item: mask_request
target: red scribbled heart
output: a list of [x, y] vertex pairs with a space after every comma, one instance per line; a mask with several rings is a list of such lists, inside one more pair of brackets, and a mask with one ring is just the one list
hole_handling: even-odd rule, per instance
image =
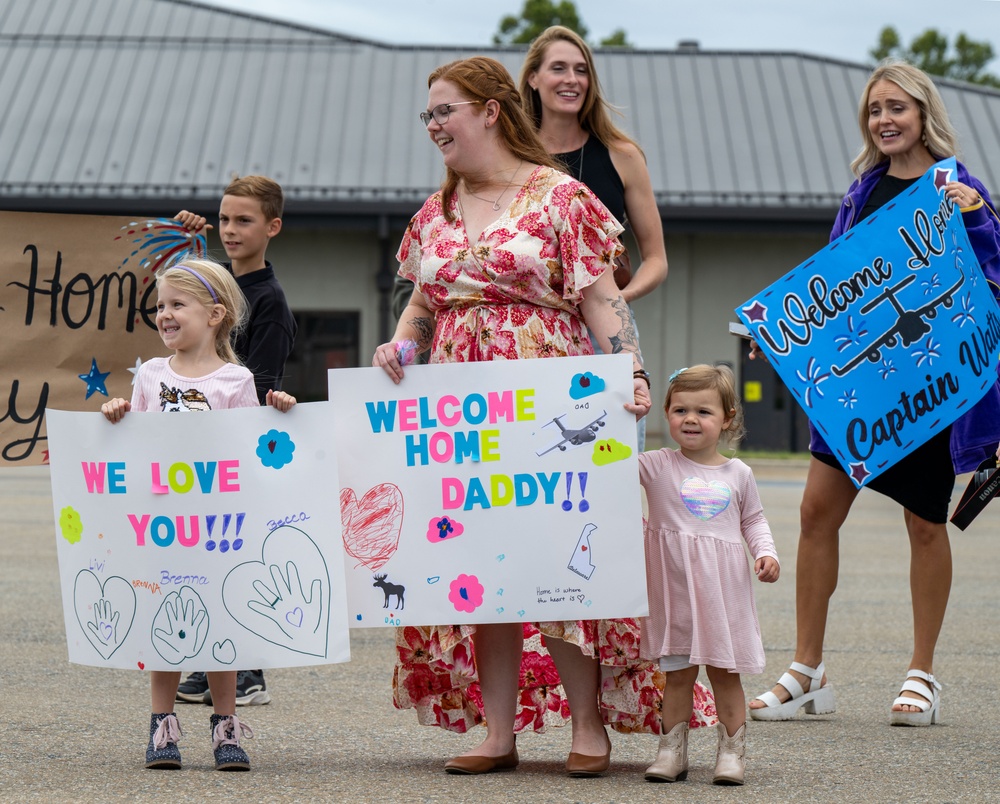
[[582, 388], [588, 388], [591, 383], [590, 379], [586, 377], [581, 377], [579, 383]]
[[372, 487], [359, 501], [352, 488], [341, 489], [340, 498], [342, 525], [342, 536], [346, 551], [369, 569], [376, 571], [390, 559], [397, 549], [403, 517], [403, 497], [398, 487], [389, 482]]
[[268, 446], [269, 452], [273, 454], [276, 446], [276, 441], [272, 440], [268, 442]]
[[137, 665], [140, 670], [144, 670], [145, 666], [144, 662], [140, 661], [136, 663], [138, 664]]

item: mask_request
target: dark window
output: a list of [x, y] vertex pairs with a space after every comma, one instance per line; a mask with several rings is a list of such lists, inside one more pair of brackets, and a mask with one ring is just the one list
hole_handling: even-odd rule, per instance
[[285, 390], [297, 397], [300, 402], [328, 400], [327, 370], [334, 368], [358, 367], [359, 363], [359, 339], [360, 313], [355, 311], [294, 311], [298, 329], [292, 354], [286, 366]]

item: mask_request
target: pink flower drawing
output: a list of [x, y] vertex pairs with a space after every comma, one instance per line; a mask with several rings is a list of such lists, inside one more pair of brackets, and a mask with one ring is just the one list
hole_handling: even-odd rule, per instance
[[476, 576], [460, 574], [450, 585], [449, 599], [457, 610], [462, 612], [471, 613], [483, 603], [484, 587], [479, 582]]

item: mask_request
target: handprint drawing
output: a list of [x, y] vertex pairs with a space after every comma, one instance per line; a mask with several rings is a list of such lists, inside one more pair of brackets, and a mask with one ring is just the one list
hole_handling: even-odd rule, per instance
[[270, 532], [263, 541], [260, 561], [250, 561], [234, 567], [225, 578], [222, 591], [223, 602], [230, 615], [244, 628], [269, 642], [295, 652], [322, 657], [327, 657], [331, 584], [328, 568], [322, 552], [305, 532], [290, 526], [282, 526]]
[[295, 563], [287, 562], [284, 576], [278, 566], [272, 564], [269, 568], [274, 587], [267, 586], [261, 579], [254, 580], [252, 585], [259, 595], [261, 600], [250, 599], [247, 604], [251, 609], [273, 621], [289, 639], [294, 639], [303, 628], [315, 633], [323, 622], [323, 600], [322, 585], [319, 578], [313, 578], [307, 598]]
[[93, 604], [93, 620], [87, 623], [88, 628], [93, 636], [104, 646], [118, 645], [117, 630], [120, 619], [120, 612], [114, 610], [112, 604], [109, 600], [102, 598]]
[[73, 605], [77, 620], [87, 640], [104, 659], [108, 660], [118, 649], [128, 636], [134, 620], [136, 609], [135, 593], [130, 583], [121, 577], [113, 576], [102, 582], [91, 570], [82, 570], [77, 574], [74, 586]]
[[168, 593], [152, 621], [152, 644], [157, 653], [167, 662], [174, 665], [179, 664], [185, 659], [194, 657], [200, 652], [207, 638], [209, 627], [209, 617], [207, 609], [200, 596], [189, 586], [184, 586], [178, 591]]

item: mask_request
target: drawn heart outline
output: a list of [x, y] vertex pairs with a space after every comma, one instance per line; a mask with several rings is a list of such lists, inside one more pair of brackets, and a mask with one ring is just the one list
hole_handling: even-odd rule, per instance
[[374, 571], [379, 570], [396, 552], [403, 520], [404, 501], [400, 489], [390, 482], [371, 487], [359, 501], [353, 489], [345, 488], [340, 491], [340, 501], [342, 524], [342, 535], [345, 551], [360, 562], [357, 566], [363, 565]]
[[[227, 611], [240, 626], [268, 642], [298, 653], [326, 657], [328, 649], [331, 594], [331, 584], [328, 566], [322, 553], [311, 537], [297, 528], [285, 525], [271, 531], [263, 541], [260, 561], [254, 560], [242, 563], [230, 570], [223, 582], [222, 593], [223, 603]], [[274, 580], [271, 573], [271, 566], [277, 567], [279, 572], [289, 578], [289, 567], [296, 569], [303, 590], [309, 594], [318, 580], [322, 603], [319, 620], [314, 629], [311, 624], [292, 636], [285, 632], [275, 619], [282, 620], [297, 609], [305, 617], [301, 608], [286, 610], [284, 616], [275, 608], [274, 617], [264, 615], [259, 589], [270, 589], [274, 594]], [[256, 609], [248, 605], [252, 600], [258, 604]], [[266, 601], [271, 607], [278, 601]]]
[[[134, 621], [136, 610], [136, 596], [132, 586], [126, 579], [116, 576], [109, 577], [104, 583], [89, 569], [84, 569], [77, 574], [74, 584], [74, 609], [78, 623], [88, 641], [104, 659], [108, 660], [127, 639]], [[113, 610], [119, 612], [118, 631], [120, 638], [117, 645], [103, 645], [87, 625], [91, 618], [88, 608], [103, 599], [109, 601]]]
[[236, 660], [236, 649], [232, 639], [226, 639], [221, 642], [215, 642], [212, 647], [213, 658], [223, 664], [230, 665]]

